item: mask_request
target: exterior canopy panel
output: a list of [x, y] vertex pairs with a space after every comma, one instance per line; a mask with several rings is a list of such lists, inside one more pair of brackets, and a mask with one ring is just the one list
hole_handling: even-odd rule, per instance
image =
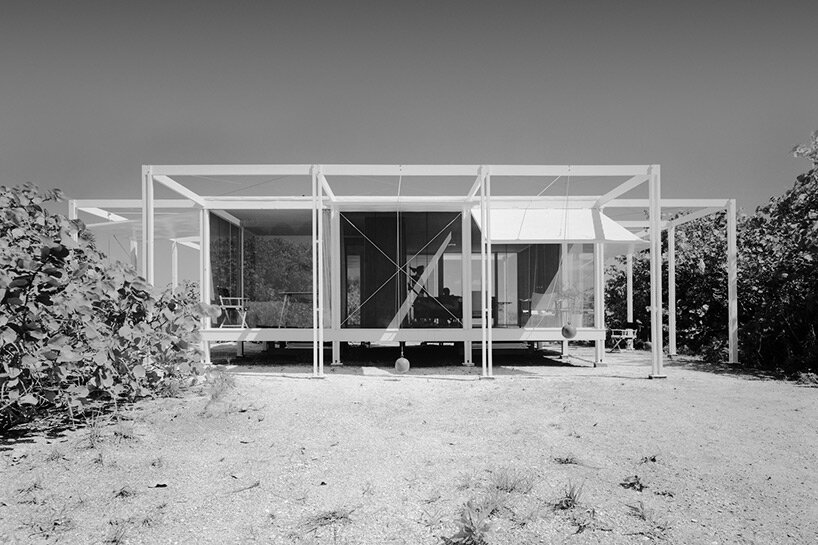
[[[541, 243], [556, 242], [589, 243], [595, 242], [610, 243], [645, 244], [645, 242], [622, 226], [596, 209], [556, 208], [497, 208], [492, 206], [490, 210], [491, 232], [491, 242], [496, 243]], [[472, 209], [472, 215], [478, 226], [482, 229], [479, 206]]]

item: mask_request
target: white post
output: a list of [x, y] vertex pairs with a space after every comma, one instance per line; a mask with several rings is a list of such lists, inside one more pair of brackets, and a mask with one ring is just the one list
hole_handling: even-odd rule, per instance
[[670, 223], [667, 230], [668, 250], [668, 313], [669, 335], [668, 356], [672, 357], [677, 354], [676, 337], [676, 297], [675, 258], [675, 225]]
[[481, 341], [482, 363], [482, 377], [488, 377], [487, 364], [487, 329], [486, 325], [487, 317], [486, 303], [487, 299], [486, 292], [487, 285], [486, 264], [486, 229], [487, 231], [486, 218], [487, 214], [486, 207], [486, 192], [485, 175], [481, 170], [480, 189], [481, 229]]
[[316, 182], [315, 182], [317, 198], [317, 231], [318, 235], [316, 240], [317, 252], [318, 304], [318, 377], [324, 377], [324, 287], [324, 253], [323, 244], [324, 240], [323, 217], [323, 208], [324, 192], [323, 185], [320, 181], [317, 167], [316, 172]]
[[[564, 242], [560, 246], [561, 257], [560, 260], [560, 293], [569, 285], [568, 271], [569, 251], [569, 244]], [[564, 307], [567, 305], [563, 299], [558, 302], [559, 308], [559, 316], [560, 326], [564, 326], [570, 318], [570, 316], [566, 319]], [[563, 337], [561, 341], [561, 359], [568, 359], [569, 342], [567, 338]]]
[[651, 313], [652, 370], [649, 378], [665, 378], [663, 371], [662, 299], [662, 282], [661, 267], [662, 263], [661, 248], [661, 202], [660, 198], [661, 186], [659, 165], [652, 165], [650, 174], [649, 187], [649, 219], [650, 227], [649, 231], [650, 243]]
[[737, 220], [736, 199], [731, 199], [727, 201], [726, 213], [727, 217], [728, 275], [728, 333], [729, 355], [730, 363], [735, 364], [739, 363], [738, 344], [738, 316], [737, 293]]
[[245, 298], [245, 228], [242, 226], [240, 226], [240, 270], [240, 297]]
[[[596, 242], [594, 246], [594, 327], [597, 329], [605, 329], [605, 322], [604, 313], [605, 305], [604, 296], [605, 292], [604, 279], [604, 248], [602, 243]], [[603, 363], [605, 342], [604, 338], [600, 340], [595, 340], [595, 366]]]
[[492, 298], [493, 290], [493, 261], [491, 237], [491, 176], [488, 170], [485, 175], [486, 191], [486, 249], [487, 259], [486, 264], [487, 276], [487, 284], [486, 288], [487, 296], [487, 347], [488, 369], [488, 377], [493, 378], [493, 302]]
[[[199, 281], [200, 301], [205, 304], [211, 304], [209, 289], [210, 247], [209, 211], [205, 209], [200, 209], [200, 250], [199, 254], [200, 260]], [[207, 365], [211, 364], [210, 356], [209, 341], [202, 340], [203, 362]], [[211, 325], [209, 316], [205, 316], [202, 321], [202, 327], [208, 329]]]
[[[471, 237], [471, 205], [467, 205], [463, 207], [461, 220], [462, 230], [462, 252], [461, 256], [462, 262], [462, 328], [465, 332], [468, 339], [470, 339], [472, 327], [472, 274], [471, 263], [472, 259], [471, 246], [472, 242]], [[467, 339], [464, 343], [464, 358], [463, 365], [468, 366], [473, 366], [472, 355], [472, 341]]]
[[143, 232], [143, 259], [142, 270], [143, 276], [149, 284], [154, 284], [154, 192], [152, 171], [150, 166], [143, 166], [142, 170], [143, 186], [142, 194], [143, 198], [142, 216]]
[[178, 244], [176, 240], [173, 239], [171, 249], [171, 285], [174, 291], [178, 288]]
[[[335, 332], [336, 337], [340, 335], [341, 329], [341, 318], [342, 292], [345, 292], [346, 287], [341, 285], [341, 236], [340, 213], [336, 205], [332, 205], [330, 215], [330, 245], [329, 256], [331, 269], [330, 274], [331, 312], [331, 327]], [[332, 340], [332, 360], [331, 365], [341, 365], [340, 340]]]
[[[632, 324], [634, 320], [633, 303], [633, 268], [634, 246], [630, 244], [626, 258], [626, 321]], [[634, 344], [633, 339], [628, 339], [626, 346], [628, 350], [634, 350]]]
[[318, 327], [319, 307], [318, 296], [318, 271], [317, 264], [318, 260], [317, 251], [318, 246], [317, 219], [317, 177], [315, 164], [311, 169], [311, 186], [312, 206], [311, 210], [312, 232], [312, 287], [313, 309], [313, 377], [319, 377], [318, 362]]

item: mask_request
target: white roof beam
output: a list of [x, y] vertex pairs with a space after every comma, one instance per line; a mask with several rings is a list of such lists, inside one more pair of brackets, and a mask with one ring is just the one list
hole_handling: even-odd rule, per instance
[[[141, 199], [78, 199], [73, 201], [79, 210], [91, 207], [95, 207], [107, 209], [136, 209], [141, 210], [143, 202]], [[186, 199], [156, 199], [154, 202], [154, 208], [193, 208], [196, 204]]]
[[319, 172], [318, 176], [324, 190], [327, 196], [329, 196], [331, 201], [335, 201], [336, 197], [330, 186], [330, 185], [323, 173]]
[[200, 206], [204, 207], [205, 206], [203, 198], [199, 195], [166, 175], [158, 175], [154, 174], [153, 179], [159, 183], [194, 202]]
[[[661, 208], [691, 208], [714, 207], [723, 208], [727, 206], [728, 199], [681, 199], [663, 198], [661, 201]], [[606, 204], [604, 208], [648, 208], [649, 204], [648, 199], [614, 199]]]
[[[330, 176], [477, 176], [482, 165], [384, 165], [362, 164], [331, 164], [320, 166], [322, 174]], [[314, 165], [272, 165], [260, 164], [258, 165], [151, 165], [154, 176], [309, 176]], [[513, 176], [517, 177], [538, 176], [629, 176], [648, 175], [650, 165], [487, 165], [493, 176]]]
[[241, 221], [237, 218], [231, 214], [223, 210], [217, 209], [210, 209], [210, 212], [219, 217], [237, 226], [241, 226]]
[[151, 167], [154, 175], [177, 176], [265, 176], [310, 175], [311, 165], [296, 165], [292, 164], [270, 165], [266, 164], [250, 165], [155, 165]]
[[105, 219], [109, 222], [120, 222], [129, 220], [128, 218], [118, 215], [98, 207], [77, 207], [77, 210]]
[[640, 175], [633, 177], [619, 185], [615, 188], [607, 193], [599, 197], [594, 204], [594, 208], [599, 208], [617, 197], [626, 193], [637, 187], [648, 180], [648, 175]]
[[669, 221], [668, 223], [673, 226], [678, 226], [710, 215], [722, 211], [724, 208], [716, 207], [711, 207], [709, 208], [701, 209], [691, 213], [683, 215]]

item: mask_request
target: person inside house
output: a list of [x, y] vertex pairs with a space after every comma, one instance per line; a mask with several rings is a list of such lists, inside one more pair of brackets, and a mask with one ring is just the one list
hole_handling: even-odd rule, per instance
[[413, 291], [419, 295], [422, 295], [423, 290], [420, 284], [420, 279], [422, 276], [425, 269], [424, 265], [420, 265], [416, 267], [409, 266], [410, 272], [411, 270], [409, 285], [409, 289]]

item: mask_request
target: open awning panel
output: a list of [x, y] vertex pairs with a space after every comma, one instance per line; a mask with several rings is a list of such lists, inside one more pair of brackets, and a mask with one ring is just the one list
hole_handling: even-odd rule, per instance
[[[541, 208], [531, 209], [509, 208], [497, 208], [491, 207], [490, 214], [492, 243], [552, 243], [557, 242], [588, 243], [597, 242], [621, 244], [647, 244], [639, 238], [622, 226], [596, 209], [559, 208]], [[480, 207], [472, 208], [472, 215], [478, 226], [482, 231]]]

